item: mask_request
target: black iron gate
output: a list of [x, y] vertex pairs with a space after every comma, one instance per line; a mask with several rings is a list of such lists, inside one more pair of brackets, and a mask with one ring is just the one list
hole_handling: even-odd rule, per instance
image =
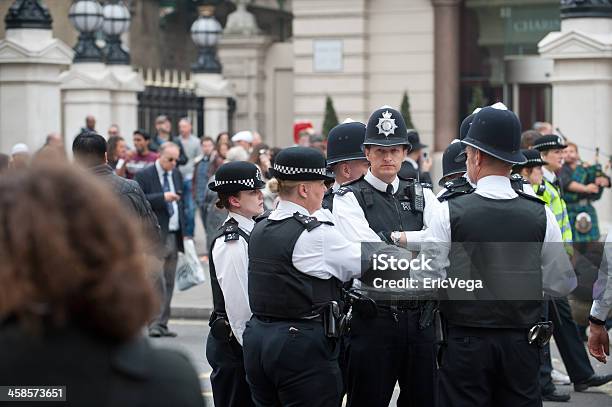
[[201, 138], [204, 128], [204, 116], [203, 107], [204, 97], [197, 97], [193, 89], [184, 88], [153, 86], [146, 86], [144, 91], [138, 93], [138, 126], [152, 135], [156, 134], [155, 125], [155, 120], [158, 115], [167, 115], [172, 124], [172, 135], [178, 134], [178, 123], [181, 118], [188, 117], [191, 121], [193, 125], [193, 134]]

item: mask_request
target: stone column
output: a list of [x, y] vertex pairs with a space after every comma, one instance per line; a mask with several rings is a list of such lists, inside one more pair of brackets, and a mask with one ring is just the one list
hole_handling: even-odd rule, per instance
[[132, 143], [131, 136], [132, 132], [138, 128], [138, 92], [144, 91], [144, 80], [141, 74], [134, 71], [130, 65], [108, 65], [109, 68], [114, 78], [117, 82], [117, 88], [111, 92], [111, 122], [117, 124], [121, 130], [123, 136], [130, 145]]
[[[593, 148], [598, 147], [607, 154], [612, 153], [612, 66], [612, 4], [586, 0], [586, 1], [569, 1], [561, 7], [561, 32], [550, 32], [538, 45], [541, 56], [554, 60], [553, 74], [550, 79], [553, 90], [553, 124], [562, 131], [565, 136], [579, 145], [581, 158], [586, 161], [593, 162], [594, 156]], [[610, 192], [606, 191], [601, 200], [595, 203], [602, 226], [602, 231], [607, 229], [612, 221], [612, 201]], [[602, 164], [606, 163], [607, 157], [601, 157]]]
[[74, 52], [60, 40], [53, 38], [51, 27], [52, 20], [45, 6], [40, 3], [19, 0], [12, 5], [6, 18], [6, 38], [0, 41], [0, 152], [8, 153], [13, 145], [19, 142], [24, 142], [33, 150], [38, 149], [44, 143], [46, 135], [51, 132], [61, 132], [61, 111], [59, 75], [61, 70], [70, 64]]
[[220, 132], [228, 131], [228, 99], [231, 95], [229, 84], [220, 74], [194, 73], [192, 79], [196, 86], [196, 95], [204, 98], [204, 129], [203, 134], [206, 136], [216, 137]]
[[459, 120], [458, 116], [459, 104], [459, 41], [460, 7], [461, 0], [432, 0], [434, 11], [434, 116], [434, 148], [436, 152], [442, 151], [447, 147], [451, 140], [458, 137]]
[[[113, 92], [118, 90], [121, 84], [103, 62], [84, 62], [82, 63], [74, 63], [69, 71], [64, 72], [60, 77], [61, 82], [63, 110], [63, 130], [67, 149], [69, 154], [72, 142], [81, 129], [85, 124], [86, 115], [93, 115], [96, 119], [96, 129], [98, 133], [106, 137], [108, 129], [113, 122]], [[125, 131], [130, 129], [121, 128], [125, 135]]]

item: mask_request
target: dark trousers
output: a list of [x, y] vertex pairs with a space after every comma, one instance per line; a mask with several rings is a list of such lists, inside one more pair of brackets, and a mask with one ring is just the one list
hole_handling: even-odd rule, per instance
[[[548, 317], [554, 324], [554, 328], [553, 335], [561, 356], [570, 378], [573, 383], [579, 383], [585, 381], [594, 374], [583, 344], [579, 336], [576, 325], [572, 317], [569, 303], [566, 298], [556, 298], [546, 302]], [[543, 349], [542, 365], [540, 369], [540, 383], [542, 394], [548, 394], [554, 391], [555, 387], [551, 379], [552, 365], [550, 355], [550, 344]]]
[[350, 332], [347, 338], [347, 389], [348, 399], [347, 406], [388, 407], [397, 381], [401, 392], [396, 406], [418, 406], [429, 407], [435, 404], [435, 364], [434, 331], [432, 326], [420, 331], [418, 324], [421, 312], [417, 309], [398, 312], [395, 317], [389, 310], [380, 308], [376, 317], [367, 319], [356, 313], [352, 319]]
[[206, 356], [209, 363], [212, 368], [212, 372], [210, 378], [213, 394], [214, 404], [218, 407], [245, 407], [254, 406], [251, 396], [250, 388], [246, 380], [242, 348], [234, 337], [229, 341], [222, 341], [215, 338], [209, 334], [206, 345]]
[[439, 395], [438, 407], [490, 407], [522, 407], [541, 406], [542, 402], [538, 382], [538, 373], [540, 362], [540, 349], [534, 345], [530, 345], [527, 340], [527, 329], [474, 328], [449, 326], [447, 334], [447, 345], [443, 347], [440, 366], [438, 373]]
[[150, 328], [159, 327], [166, 330], [170, 314], [171, 308], [170, 307], [174, 289], [176, 269], [178, 256], [178, 240], [181, 234], [175, 233], [167, 233], [165, 244], [165, 255], [163, 263], [163, 268], [155, 280], [155, 285], [158, 291], [160, 300], [160, 312], [150, 324]]
[[322, 322], [312, 321], [286, 321], [265, 322], [254, 316], [247, 324], [243, 337], [243, 347], [246, 375], [256, 407], [338, 407], [341, 402], [340, 397], [342, 385], [341, 375], [338, 363], [339, 345], [338, 341], [326, 337], [323, 330]]

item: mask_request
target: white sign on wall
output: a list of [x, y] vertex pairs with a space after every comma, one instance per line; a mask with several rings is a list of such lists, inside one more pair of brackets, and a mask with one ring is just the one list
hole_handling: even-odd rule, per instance
[[342, 40], [322, 39], [324, 40], [314, 40], [313, 45], [313, 70], [316, 72], [341, 72], [343, 69], [343, 44]]

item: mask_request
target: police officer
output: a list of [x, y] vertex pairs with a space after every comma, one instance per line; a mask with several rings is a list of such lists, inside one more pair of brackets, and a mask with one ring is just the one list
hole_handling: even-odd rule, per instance
[[215, 405], [240, 407], [253, 405], [251, 394], [245, 375], [242, 348], [242, 338], [246, 323], [251, 317], [247, 293], [248, 248], [249, 236], [255, 224], [253, 217], [263, 213], [263, 198], [261, 190], [265, 185], [259, 170], [254, 164], [247, 162], [231, 162], [222, 165], [216, 172], [215, 180], [209, 184], [209, 188], [219, 194], [218, 208], [228, 209], [228, 217], [211, 240], [209, 264], [214, 308], [209, 324], [211, 328], [207, 341], [206, 354], [209, 363], [213, 370], [210, 377]]
[[338, 190], [341, 185], [359, 178], [366, 173], [369, 165], [362, 148], [362, 144], [365, 137], [365, 124], [348, 119], [343, 123], [338, 125], [331, 129], [328, 135], [327, 142], [327, 165], [329, 169], [333, 171], [335, 179], [334, 183], [331, 188], [326, 191], [323, 201], [323, 207], [331, 210], [333, 202], [333, 193]]
[[[425, 275], [435, 278], [457, 277], [478, 278], [486, 284], [483, 289], [468, 293], [459, 291], [446, 292], [447, 298], [467, 295], [474, 300], [441, 301], [440, 308], [446, 321], [446, 343], [438, 353], [439, 406], [542, 406], [538, 384], [539, 350], [537, 346], [547, 342], [551, 329], [550, 324], [540, 323], [542, 291], [555, 295], [567, 295], [576, 285], [575, 275], [561, 244], [561, 236], [553, 214], [539, 199], [511, 189], [509, 177], [513, 164], [526, 162], [520, 151], [520, 122], [514, 113], [508, 110], [485, 107], [475, 115], [466, 138], [462, 142], [466, 145], [468, 176], [477, 183], [474, 193], [453, 195], [443, 203], [428, 230], [430, 237], [439, 244], [440, 274], [417, 270], [410, 276], [419, 279]], [[535, 242], [521, 245], [521, 255], [517, 256], [513, 246], [491, 242]]]
[[546, 189], [543, 182], [543, 177], [542, 166], [549, 164], [542, 159], [540, 154], [537, 150], [531, 149], [522, 149], [521, 152], [525, 157], [527, 161], [523, 164], [515, 164], [512, 171], [513, 175], [518, 174], [521, 178], [523, 192], [528, 193], [532, 193], [544, 200], [547, 203], [545, 192]]
[[428, 147], [426, 144], [421, 143], [419, 133], [414, 129], [408, 129], [408, 140], [412, 148], [406, 157], [399, 172], [398, 176], [405, 179], [410, 178], [416, 179], [427, 184], [432, 184], [432, 180], [429, 171], [432, 164], [431, 160], [423, 150]]
[[457, 190], [464, 192], [470, 191], [473, 187], [464, 176], [467, 170], [466, 167], [465, 160], [457, 160], [457, 156], [462, 152], [462, 146], [459, 139], [454, 139], [449, 145], [443, 154], [442, 160], [443, 174], [438, 183], [439, 186], [445, 188], [436, 197], [441, 201], [445, 200], [447, 194]]
[[[380, 298], [377, 302], [377, 315], [368, 315], [359, 308], [354, 309], [348, 341], [348, 375], [347, 380], [348, 406], [387, 406], [391, 399], [395, 385], [398, 380], [400, 388], [399, 405], [432, 406], [434, 398], [434, 369], [433, 330], [426, 315], [432, 312], [432, 304], [424, 301], [399, 301]], [[439, 204], [432, 191], [413, 179], [406, 180], [398, 178], [398, 173], [410, 146], [404, 121], [400, 113], [391, 107], [384, 106], [372, 113], [367, 124], [364, 150], [371, 167], [364, 177], [343, 186], [336, 192], [333, 205], [333, 213], [342, 234], [357, 242], [393, 241], [399, 245], [415, 245], [417, 249], [424, 237], [423, 227], [428, 225], [434, 215]], [[374, 296], [371, 286], [361, 286], [360, 282], [355, 284], [369, 296]]]
[[329, 211], [321, 209], [321, 202], [326, 189], [324, 184], [328, 179], [325, 158], [318, 149], [297, 146], [285, 149], [278, 153], [271, 171], [278, 182], [280, 200], [275, 210], [257, 223], [252, 232], [249, 247], [249, 275], [248, 288], [250, 305], [253, 315], [244, 332], [244, 352], [247, 377], [256, 406], [339, 406], [342, 383], [338, 360], [338, 342], [341, 304], [342, 300], [341, 283], [361, 274], [361, 258], [360, 245], [346, 240], [333, 225], [333, 217]]

